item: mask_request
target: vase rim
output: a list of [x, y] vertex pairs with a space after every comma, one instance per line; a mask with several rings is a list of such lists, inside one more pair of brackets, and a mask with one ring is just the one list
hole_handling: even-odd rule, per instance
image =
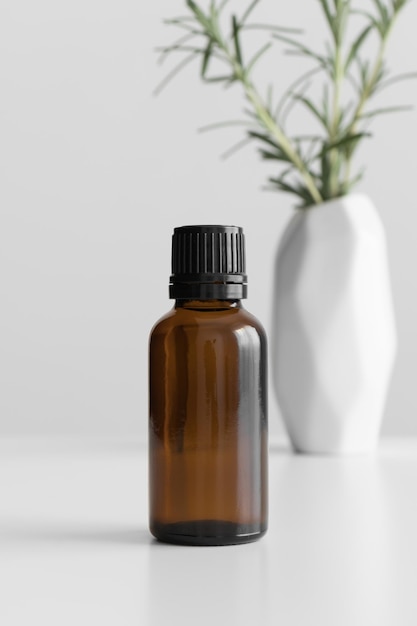
[[309, 210], [329, 208], [333, 205], [335, 206], [339, 205], [343, 205], [347, 203], [351, 204], [352, 202], [359, 201], [369, 203], [371, 202], [369, 195], [363, 192], [353, 192], [339, 197], [326, 200], [320, 203], [309, 206], [306, 212], [311, 211]]

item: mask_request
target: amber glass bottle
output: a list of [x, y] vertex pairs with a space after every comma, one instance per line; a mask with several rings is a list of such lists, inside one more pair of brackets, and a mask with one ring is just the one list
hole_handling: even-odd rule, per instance
[[149, 442], [150, 530], [157, 539], [172, 543], [199, 545], [219, 545], [243, 543], [259, 539], [267, 530], [267, 402], [266, 339], [261, 324], [242, 307], [241, 301], [246, 295], [244, 235], [241, 228], [232, 226], [188, 226], [174, 229], [170, 297], [176, 300], [174, 308], [154, 326], [150, 339], [150, 417]]

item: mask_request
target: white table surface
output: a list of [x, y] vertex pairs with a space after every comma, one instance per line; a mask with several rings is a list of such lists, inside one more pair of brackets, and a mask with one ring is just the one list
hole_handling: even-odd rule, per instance
[[272, 442], [270, 460], [270, 529], [265, 538], [254, 544], [226, 547], [182, 547], [159, 544], [150, 537], [147, 528], [147, 505], [146, 450], [135, 442], [112, 441], [4, 440], [0, 440], [0, 625], [5, 626], [126, 626], [214, 626], [245, 626], [417, 626], [417, 440], [384, 440], [376, 456], [344, 458], [294, 455], [283, 446]]

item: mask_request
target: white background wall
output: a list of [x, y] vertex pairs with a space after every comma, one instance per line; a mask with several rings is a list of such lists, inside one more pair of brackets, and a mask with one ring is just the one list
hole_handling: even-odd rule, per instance
[[[195, 129], [205, 124], [239, 116], [243, 104], [239, 89], [224, 91], [198, 83], [196, 67], [190, 66], [159, 98], [151, 94], [166, 70], [157, 66], [154, 48], [177, 36], [162, 24], [162, 18], [184, 13], [182, 0], [138, 0], [1, 0], [0, 31], [0, 383], [0, 434], [93, 433], [145, 436], [147, 420], [147, 339], [152, 323], [172, 305], [167, 298], [172, 227], [187, 223], [237, 223], [246, 229], [250, 295], [247, 306], [269, 330], [273, 257], [279, 238], [291, 212], [292, 198], [260, 191], [270, 170], [250, 147], [224, 163], [218, 156], [242, 136], [237, 129], [199, 135]], [[400, 350], [384, 425], [385, 434], [417, 435], [417, 399], [415, 379], [417, 356], [417, 319], [415, 230], [417, 226], [416, 167], [417, 112], [381, 118], [374, 126], [376, 135], [360, 153], [369, 170], [360, 189], [369, 193], [380, 210], [387, 229], [400, 340]], [[310, 0], [262, 1], [257, 19], [307, 27], [309, 42], [320, 43], [325, 26], [317, 3]], [[415, 70], [417, 3], [413, 0], [399, 23], [389, 48], [391, 68], [397, 72]], [[261, 69], [261, 80], [273, 77], [278, 95], [303, 68], [275, 50]], [[417, 102], [417, 83], [406, 83], [387, 95], [380, 104]], [[271, 432], [276, 433], [281, 428], [275, 400], [271, 395]]]

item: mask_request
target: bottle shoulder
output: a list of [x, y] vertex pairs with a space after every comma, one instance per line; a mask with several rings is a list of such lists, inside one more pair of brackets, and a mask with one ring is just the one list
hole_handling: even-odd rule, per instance
[[162, 333], [172, 327], [176, 325], [175, 320], [175, 315], [176, 311], [174, 307], [171, 310], [167, 312], [158, 319], [155, 323], [151, 329], [150, 334], [151, 338], [154, 334]]
[[265, 331], [260, 321], [252, 314], [244, 308], [240, 307], [235, 309], [215, 310], [200, 310], [180, 308], [173, 308], [164, 315], [156, 322], [151, 331], [151, 336], [169, 333], [178, 328], [188, 328], [215, 329], [233, 332], [239, 329], [251, 327], [262, 337], [266, 336]]
[[254, 315], [245, 309], [242, 310], [244, 314], [243, 319], [245, 323], [247, 326], [251, 326], [256, 329], [259, 333], [261, 335], [266, 337], [266, 332], [262, 324], [258, 318]]

